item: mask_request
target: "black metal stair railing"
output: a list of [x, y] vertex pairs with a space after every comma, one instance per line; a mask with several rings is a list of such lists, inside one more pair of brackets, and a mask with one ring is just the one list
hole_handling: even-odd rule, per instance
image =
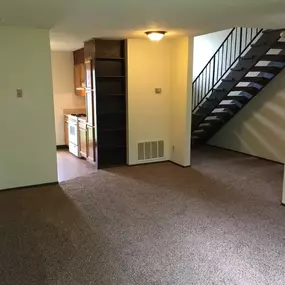
[[198, 107], [213, 90], [217, 84], [226, 74], [230, 69], [259, 35], [262, 31], [262, 29], [254, 28], [249, 28], [237, 27], [232, 29], [228, 35], [212, 57], [211, 58], [206, 65], [193, 82], [192, 88], [193, 92], [192, 97], [192, 111], [195, 112]]

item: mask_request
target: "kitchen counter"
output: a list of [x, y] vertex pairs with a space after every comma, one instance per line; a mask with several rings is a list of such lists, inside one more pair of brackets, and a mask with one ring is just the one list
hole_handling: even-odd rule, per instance
[[81, 117], [77, 119], [79, 120], [77, 121], [85, 123], [87, 122], [87, 117]]

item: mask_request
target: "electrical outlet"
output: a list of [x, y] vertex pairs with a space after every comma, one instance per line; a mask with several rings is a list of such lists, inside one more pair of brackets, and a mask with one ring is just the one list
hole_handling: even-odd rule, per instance
[[162, 89], [160, 88], [155, 88], [155, 93], [157, 94], [161, 94], [162, 93]]
[[16, 93], [18, 98], [22, 98], [23, 96], [23, 90], [21, 89], [16, 89]]

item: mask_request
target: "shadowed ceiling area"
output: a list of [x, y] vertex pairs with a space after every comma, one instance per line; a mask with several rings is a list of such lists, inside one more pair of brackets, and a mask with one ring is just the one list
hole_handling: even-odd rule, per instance
[[72, 50], [80, 47], [83, 41], [91, 37], [142, 37], [145, 30], [152, 29], [163, 29], [169, 32], [168, 36], [185, 35], [196, 35], [237, 26], [245, 26], [269, 28], [281, 28], [285, 26], [285, 13], [281, 12], [285, 7], [285, 2], [281, 0], [257, 0], [249, 1], [245, 0], [237, 1], [218, 0], [214, 1], [206, 0], [196, 0], [192, 1], [184, 0], [171, 1], [159, 0], [154, 1], [148, 0], [142, 1], [120, 0], [122, 1], [104, 0], [95, 1], [91, 0], [53, 0], [49, 1], [41, 0], [3, 0], [0, 4], [0, 17], [2, 25], [9, 25], [51, 29], [51, 45], [54, 50]]

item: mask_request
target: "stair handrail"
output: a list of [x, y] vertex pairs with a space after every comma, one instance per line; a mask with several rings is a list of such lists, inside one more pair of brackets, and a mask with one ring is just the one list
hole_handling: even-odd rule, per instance
[[[259, 35], [263, 29], [251, 28], [236, 27], [231, 29], [229, 33], [222, 43], [210, 59], [198, 75], [193, 82], [192, 87], [192, 110], [194, 113], [199, 106], [205, 99], [208, 95], [213, 90], [216, 85], [225, 75], [241, 56], [244, 52], [253, 42]], [[220, 57], [224, 57], [224, 51], [226, 53], [225, 60], [223, 59], [221, 62]], [[229, 64], [228, 61], [228, 51], [230, 53]], [[227, 49], [230, 42], [230, 50]], [[235, 37], [234, 40], [234, 47], [233, 44], [233, 37]], [[198, 88], [202, 87], [202, 92]], [[226, 51], [223, 50], [226, 46]], [[232, 54], [234, 55], [232, 59]], [[221, 50], [222, 54], [220, 55]]]

